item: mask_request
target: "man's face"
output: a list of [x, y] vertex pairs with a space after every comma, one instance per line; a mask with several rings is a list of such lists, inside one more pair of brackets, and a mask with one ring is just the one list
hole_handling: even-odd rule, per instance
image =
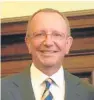
[[63, 57], [64, 59], [65, 54], [67, 54], [70, 48], [72, 41], [72, 37], [68, 36], [68, 29], [64, 19], [58, 14], [56, 13], [41, 12], [37, 14], [36, 14], [32, 20], [29, 24], [28, 29], [28, 33], [30, 36], [26, 41], [29, 51], [30, 54], [32, 54], [32, 59], [34, 63], [38, 65], [51, 66], [58, 66], [62, 63]]

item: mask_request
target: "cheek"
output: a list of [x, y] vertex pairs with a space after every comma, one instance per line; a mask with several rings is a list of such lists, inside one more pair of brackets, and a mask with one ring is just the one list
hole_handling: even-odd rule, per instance
[[33, 40], [31, 44], [31, 49], [32, 47], [33, 51], [35, 51], [40, 48], [41, 42], [38, 40]]
[[66, 42], [64, 41], [60, 41], [56, 43], [56, 44], [58, 48], [61, 52], [64, 52], [66, 48]]

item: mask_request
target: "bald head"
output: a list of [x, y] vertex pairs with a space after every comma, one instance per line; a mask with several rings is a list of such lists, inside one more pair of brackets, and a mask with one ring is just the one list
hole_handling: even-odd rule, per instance
[[[36, 16], [38, 16], [41, 15], [42, 13], [48, 14], [48, 15], [53, 14], [53, 17], [54, 17], [54, 15], [57, 15], [60, 16], [60, 19], [64, 20], [67, 27], [67, 33], [68, 35], [71, 35], [71, 32], [70, 32], [70, 26], [69, 26], [69, 23], [68, 20], [64, 14], [58, 11], [59, 10], [49, 9], [49, 8], [41, 9], [41, 10], [39, 10], [36, 12], [30, 18], [28, 22], [28, 26], [27, 26], [27, 35], [28, 35], [28, 31], [29, 29], [28, 28], [29, 28], [29, 25], [32, 28], [34, 23], [33, 22], [34, 22], [34, 20], [36, 20]], [[52, 19], [53, 20], [53, 18]], [[54, 23], [54, 21], [53, 22]], [[45, 19], [46, 20], [46, 19]], [[40, 24], [41, 24], [41, 23]], [[63, 23], [62, 23], [63, 24]], [[32, 25], [31, 24], [32, 24]], [[31, 25], [31, 26], [30, 25]], [[62, 28], [63, 28], [63, 27]]]

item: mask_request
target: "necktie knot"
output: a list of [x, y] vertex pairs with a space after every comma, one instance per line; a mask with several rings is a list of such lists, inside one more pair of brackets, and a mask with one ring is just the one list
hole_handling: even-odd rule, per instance
[[50, 78], [48, 78], [45, 82], [47, 90], [48, 89], [49, 89], [52, 83], [52, 79]]

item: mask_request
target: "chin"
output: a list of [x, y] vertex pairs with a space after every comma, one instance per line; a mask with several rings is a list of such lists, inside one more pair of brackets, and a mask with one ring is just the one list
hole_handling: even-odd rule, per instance
[[50, 63], [44, 63], [43, 65], [50, 67], [54, 66], [56, 64]]
[[50, 60], [50, 61], [45, 60], [47, 61], [41, 61], [42, 65], [49, 67], [55, 66], [56, 64], [57, 63]]
[[57, 63], [59, 63], [57, 59], [54, 58], [56, 57], [44, 57], [38, 56], [38, 60], [43, 66], [47, 66], [51, 67], [53, 66], [60, 65]]

